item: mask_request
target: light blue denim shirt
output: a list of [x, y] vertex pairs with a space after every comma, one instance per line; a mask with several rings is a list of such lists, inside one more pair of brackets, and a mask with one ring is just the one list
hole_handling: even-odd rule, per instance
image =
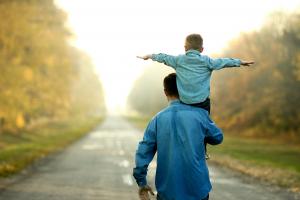
[[236, 67], [240, 66], [241, 62], [239, 59], [223, 58], [213, 59], [207, 56], [201, 55], [199, 51], [195, 50], [188, 50], [185, 55], [173, 56], [165, 54], [152, 54], [152, 60], [162, 63], [171, 67], [175, 69], [177, 76], [177, 83], [178, 91], [180, 96], [180, 100], [187, 104], [191, 104], [203, 102], [207, 98], [210, 96], [210, 81], [211, 75], [213, 70], [218, 70], [227, 67]]
[[135, 158], [136, 166], [133, 171], [133, 175], [138, 185], [143, 186], [147, 184], [146, 178], [148, 166], [157, 151], [157, 165], [155, 182], [157, 191], [163, 200], [199, 200], [205, 198], [208, 194], [212, 187], [210, 182], [208, 169], [206, 163], [205, 154], [204, 137], [209, 144], [215, 145], [221, 143], [223, 139], [223, 133], [214, 123], [210, 118], [206, 110], [196, 107], [180, 103], [178, 99], [171, 102], [169, 106], [154, 117], [149, 123], [144, 134], [143, 140], [139, 143]]

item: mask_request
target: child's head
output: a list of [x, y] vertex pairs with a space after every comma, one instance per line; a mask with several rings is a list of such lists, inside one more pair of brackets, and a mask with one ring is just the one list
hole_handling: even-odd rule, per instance
[[185, 51], [192, 50], [197, 50], [201, 52], [203, 51], [203, 40], [200, 34], [191, 34], [187, 36], [185, 42]]

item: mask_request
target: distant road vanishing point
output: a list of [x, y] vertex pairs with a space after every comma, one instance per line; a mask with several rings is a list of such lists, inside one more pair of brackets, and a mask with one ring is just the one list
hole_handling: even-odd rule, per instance
[[[138, 142], [143, 136], [141, 131], [135, 128], [125, 120], [120, 117], [109, 117], [100, 125], [79, 141], [70, 146], [63, 151], [59, 153], [51, 155], [29, 169], [27, 173], [12, 178], [7, 188], [0, 191], [0, 200], [118, 200], [122, 199], [127, 200], [138, 200], [137, 187], [132, 176], [132, 169], [134, 165], [134, 155]], [[212, 200], [293, 200], [298, 198], [289, 193], [263, 185], [255, 181], [249, 181], [231, 171], [211, 165], [210, 172], [213, 186], [213, 190], [210, 195]], [[150, 167], [149, 174], [149, 184], [154, 187], [155, 161]]]

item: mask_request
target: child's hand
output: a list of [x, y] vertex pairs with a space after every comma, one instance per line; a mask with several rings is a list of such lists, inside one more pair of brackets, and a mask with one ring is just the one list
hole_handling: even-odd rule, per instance
[[256, 62], [252, 61], [241, 61], [241, 65], [244, 66], [250, 66]]
[[150, 53], [149, 55], [142, 56], [138, 56], [136, 57], [144, 60], [147, 60], [151, 58], [152, 56]]

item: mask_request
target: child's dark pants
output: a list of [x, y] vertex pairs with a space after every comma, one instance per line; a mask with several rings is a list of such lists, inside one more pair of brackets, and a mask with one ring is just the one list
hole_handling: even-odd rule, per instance
[[210, 115], [210, 106], [211, 108], [210, 98], [207, 98], [206, 100], [200, 103], [190, 104], [186, 104], [189, 105], [201, 108], [207, 110]]
[[[207, 110], [210, 115], [210, 109], [211, 105], [209, 96], [206, 100], [200, 103], [190, 104], [186, 104], [189, 105], [201, 108]], [[207, 159], [209, 157], [207, 153], [207, 143], [205, 139], [204, 138], [205, 150], [206, 155]]]

